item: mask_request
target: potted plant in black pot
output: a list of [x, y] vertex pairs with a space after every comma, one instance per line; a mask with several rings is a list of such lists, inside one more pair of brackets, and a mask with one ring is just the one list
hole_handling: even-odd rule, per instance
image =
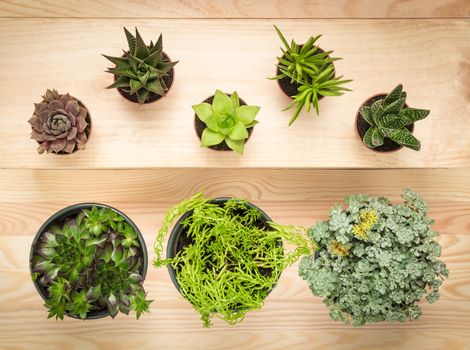
[[[219, 317], [231, 325], [242, 321], [247, 312], [261, 308], [265, 299], [277, 282], [282, 271], [302, 255], [311, 253], [313, 249], [308, 240], [295, 228], [277, 225], [260, 209], [254, 205], [243, 200], [228, 198], [208, 199], [199, 194], [180, 203], [167, 212], [155, 243], [155, 267], [167, 265], [172, 281], [183, 297], [187, 299], [200, 314], [204, 326], [209, 327], [214, 316]], [[163, 240], [171, 224], [176, 221], [170, 236], [167, 249], [167, 259], [163, 259]], [[285, 254], [282, 242], [283, 238], [297, 245], [296, 250]]]
[[40, 228], [33, 241], [30, 254], [30, 268], [33, 281], [49, 312], [48, 318], [54, 317], [62, 319], [66, 316], [83, 319], [94, 319], [110, 316], [114, 318], [119, 311], [126, 314], [134, 310], [138, 319], [143, 312], [148, 312], [151, 301], [146, 299], [146, 294], [143, 285], [148, 263], [145, 243], [137, 227], [125, 214], [106, 205], [90, 203], [71, 205], [51, 216]]
[[151, 40], [150, 45], [146, 45], [137, 29], [134, 37], [126, 28], [124, 28], [129, 48], [121, 57], [103, 56], [116, 65], [106, 71], [114, 75], [114, 83], [107, 88], [116, 88], [123, 97], [132, 102], [142, 104], [157, 101], [169, 91], [174, 81], [174, 67], [179, 61], [173, 62], [163, 50], [162, 39], [162, 33], [154, 44]]
[[59, 154], [70, 154], [76, 151], [85, 149], [86, 144], [90, 136], [92, 124], [91, 119], [90, 112], [82, 102], [69, 94], [60, 94], [55, 89], [46, 91], [41, 102], [35, 104], [35, 109], [32, 117], [27, 121], [31, 126], [31, 139], [33, 139], [39, 144], [38, 151], [41, 154], [45, 152]]
[[323, 298], [330, 311], [330, 316], [334, 320], [359, 326], [368, 323], [387, 321], [392, 322], [418, 319], [421, 314], [420, 301], [425, 295], [429, 304], [439, 299], [438, 290], [448, 273], [445, 263], [438, 259], [441, 253], [441, 246], [433, 240], [439, 235], [430, 228], [434, 221], [427, 217], [427, 204], [418, 194], [410, 190], [404, 190], [404, 204], [393, 205], [386, 198], [361, 195], [350, 196], [346, 200], [346, 206], [338, 205], [331, 208], [329, 220], [320, 222], [313, 226], [310, 232], [311, 239], [319, 248], [316, 254], [302, 258], [299, 269], [300, 276], [307, 281], [313, 294]]
[[278, 62], [276, 72], [276, 76], [270, 79], [277, 80], [280, 88], [286, 95], [294, 100], [284, 111], [296, 106], [294, 113], [289, 123], [289, 126], [295, 121], [304, 107], [308, 113], [313, 105], [317, 115], [319, 114], [319, 100], [326, 96], [338, 96], [343, 95], [345, 91], [352, 91], [343, 85], [353, 80], [343, 80], [343, 76], [335, 77], [335, 72], [334, 61], [341, 59], [336, 57], [331, 57], [332, 51], [325, 51], [316, 45], [317, 40], [322, 36], [310, 37], [305, 44], [301, 45], [297, 44], [293, 39], [290, 45], [276, 25], [274, 26], [285, 48], [281, 48], [282, 56], [277, 58]]
[[258, 123], [255, 119], [260, 107], [247, 105], [238, 95], [236, 91], [228, 95], [217, 89], [215, 94], [206, 99], [203, 103], [191, 106], [195, 112], [194, 123], [196, 132], [201, 141], [201, 147], [207, 147], [214, 150], [223, 151], [228, 151], [232, 150], [240, 154], [243, 154], [245, 142], [248, 140], [252, 133], [254, 126]]
[[400, 84], [388, 94], [377, 94], [367, 99], [360, 107], [356, 115], [356, 130], [364, 145], [373, 150], [379, 152], [393, 152], [405, 147], [418, 151], [421, 146], [420, 141], [413, 135], [414, 123], [419, 120], [426, 118], [430, 112], [429, 110], [410, 108], [406, 104], [406, 93], [403, 89], [403, 86]]

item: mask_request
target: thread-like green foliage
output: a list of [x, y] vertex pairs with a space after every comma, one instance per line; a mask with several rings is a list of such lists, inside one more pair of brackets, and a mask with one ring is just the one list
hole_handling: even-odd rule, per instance
[[136, 94], [139, 105], [142, 104], [148, 99], [150, 92], [163, 97], [168, 89], [165, 83], [164, 79], [178, 62], [172, 62], [165, 58], [163, 53], [162, 38], [161, 33], [156, 43], [150, 42], [150, 45], [146, 45], [136, 27], [136, 36], [132, 35], [125, 27], [124, 29], [129, 47], [128, 51], [124, 51], [124, 57], [115, 57], [102, 55], [117, 66], [110, 68], [106, 71], [117, 77], [116, 81], [107, 88], [121, 88], [131, 95]]
[[439, 299], [438, 290], [448, 273], [445, 263], [438, 259], [441, 253], [441, 246], [433, 240], [439, 235], [430, 228], [434, 221], [427, 217], [427, 205], [418, 194], [410, 190], [404, 190], [404, 204], [392, 205], [387, 199], [357, 195], [346, 198], [346, 207], [336, 206], [331, 209], [329, 220], [320, 222], [313, 226], [310, 231], [311, 240], [319, 247], [317, 259], [314, 255], [302, 258], [299, 270], [300, 276], [306, 280], [313, 294], [323, 298], [330, 311], [332, 319], [359, 326], [368, 323], [386, 321], [402, 321], [419, 319], [422, 311], [418, 303], [425, 294], [429, 304]]
[[281, 50], [284, 56], [277, 57], [280, 74], [271, 79], [279, 80], [285, 78], [289, 78], [292, 83], [300, 84], [297, 95], [291, 96], [295, 101], [284, 109], [284, 111], [296, 106], [294, 113], [289, 123], [290, 126], [297, 118], [304, 107], [305, 107], [308, 113], [313, 105], [318, 116], [319, 112], [318, 100], [320, 96], [340, 96], [351, 89], [341, 86], [352, 81], [343, 79], [343, 76], [335, 77], [333, 62], [342, 59], [337, 57], [331, 57], [332, 51], [321, 51], [315, 42], [322, 36], [310, 37], [304, 45], [299, 45], [292, 39], [290, 45], [277, 26], [274, 27], [284, 46]]
[[145, 298], [146, 294], [142, 285], [143, 281], [140, 271], [143, 265], [143, 259], [137, 233], [120, 215], [111, 209], [94, 207], [83, 211], [74, 218], [69, 219], [61, 225], [53, 225], [42, 234], [35, 248], [31, 263], [34, 280], [47, 291], [48, 297], [45, 305], [49, 310], [49, 318], [54, 317], [62, 319], [66, 313], [85, 319], [90, 311], [107, 309], [113, 319], [119, 311], [128, 314], [133, 309], [138, 319], [143, 312], [148, 312], [151, 301]]
[[[213, 203], [201, 194], [197, 194], [192, 198], [185, 201], [171, 209], [166, 215], [162, 227], [157, 236], [155, 247], [155, 266], [159, 267], [168, 263], [174, 268], [181, 293], [200, 314], [204, 326], [209, 327], [213, 316], [219, 317], [231, 325], [242, 321], [247, 312], [261, 308], [264, 300], [277, 281], [282, 271], [302, 255], [311, 253], [315, 248], [302, 233], [303, 229], [263, 222], [261, 213], [257, 208], [249, 206], [246, 201], [235, 199], [228, 200], [222, 204]], [[181, 215], [189, 211], [193, 213], [181, 223], [191, 242], [176, 254], [175, 258], [163, 260], [162, 255], [162, 242], [172, 222]], [[282, 244], [282, 238], [296, 245], [295, 250], [285, 254]], [[266, 224], [271, 226], [266, 228]]]
[[399, 84], [384, 98], [376, 101], [370, 106], [362, 106], [359, 111], [361, 115], [370, 126], [363, 138], [363, 141], [366, 146], [373, 148], [383, 145], [385, 138], [389, 138], [402, 146], [418, 151], [421, 146], [420, 141], [405, 127], [417, 121], [425, 118], [429, 115], [430, 111], [421, 109], [409, 108], [404, 108], [406, 99], [406, 93], [403, 89], [403, 85]]
[[249, 136], [248, 129], [255, 126], [258, 122], [255, 119], [260, 107], [256, 106], [240, 105], [239, 96], [235, 90], [230, 97], [220, 90], [216, 90], [212, 104], [206, 102], [191, 106], [197, 116], [206, 126], [201, 137], [201, 147], [207, 147], [217, 145], [225, 141], [228, 147], [240, 154], [243, 154], [244, 146], [246, 140]]

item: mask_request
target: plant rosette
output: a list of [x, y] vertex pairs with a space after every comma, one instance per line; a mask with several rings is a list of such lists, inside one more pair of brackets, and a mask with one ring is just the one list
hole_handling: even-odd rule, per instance
[[148, 263], [146, 248], [143, 238], [135, 224], [123, 213], [109, 206], [95, 203], [85, 203], [70, 206], [61, 210], [49, 218], [40, 228], [33, 241], [30, 253], [30, 269], [33, 282], [39, 294], [45, 301], [45, 307], [49, 310], [48, 318], [64, 319], [64, 315], [82, 319], [96, 319], [108, 316], [115, 317], [119, 311], [125, 314], [135, 310], [137, 319], [143, 312], [148, 312], [151, 300], [147, 300], [143, 285]]
[[422, 109], [409, 108], [406, 102], [406, 93], [400, 83], [388, 94], [377, 94], [367, 99], [361, 106], [356, 114], [355, 125], [356, 131], [363, 144], [372, 150], [380, 153], [393, 152], [405, 147], [418, 151], [421, 147], [421, 143], [413, 134], [415, 122], [425, 118], [429, 115], [430, 111]]
[[319, 248], [318, 252], [302, 259], [299, 268], [299, 275], [306, 280], [313, 294], [322, 298], [330, 310], [330, 316], [333, 320], [360, 326], [365, 324], [386, 321], [393, 322], [419, 319], [422, 312], [419, 303], [425, 294], [428, 302], [432, 303], [438, 300], [439, 296], [438, 290], [448, 273], [445, 263], [438, 259], [441, 254], [441, 246], [434, 240], [439, 234], [430, 228], [434, 222], [427, 215], [428, 206], [418, 194], [410, 190], [404, 190], [404, 204], [392, 205], [386, 198], [369, 197], [365, 195], [356, 195], [346, 198], [346, 206], [338, 205], [331, 208], [329, 220], [320, 222], [313, 226], [310, 231], [310, 237]]
[[74, 97], [68, 94], [60, 94], [55, 90], [47, 90], [43, 97], [42, 102], [34, 104], [35, 108], [32, 117], [27, 121], [31, 126], [31, 138], [39, 144], [38, 153], [70, 154], [80, 150], [84, 150], [91, 134], [92, 125], [91, 118], [89, 111], [83, 103]]
[[277, 82], [283, 92], [294, 101], [283, 110], [287, 110], [296, 106], [294, 113], [289, 123], [289, 127], [296, 120], [303, 108], [305, 107], [308, 113], [313, 105], [317, 115], [319, 115], [319, 100], [325, 96], [339, 96], [350, 90], [341, 85], [351, 82], [353, 80], [344, 80], [342, 76], [336, 77], [334, 64], [333, 62], [342, 58], [331, 57], [332, 51], [325, 51], [318, 47], [315, 43], [322, 36], [311, 37], [302, 45], [297, 44], [293, 39], [290, 45], [279, 29], [274, 25], [276, 31], [284, 46], [281, 50], [283, 55], [277, 58], [278, 62], [276, 66], [276, 76], [270, 79], [279, 81]]
[[146, 45], [137, 29], [134, 37], [126, 28], [124, 28], [129, 48], [121, 57], [103, 56], [116, 65], [114, 68], [110, 68], [106, 71], [114, 75], [114, 83], [106, 88], [116, 88], [123, 97], [132, 102], [142, 104], [154, 102], [165, 96], [172, 86], [174, 79], [174, 67], [179, 61], [173, 62], [163, 50], [161, 33], [156, 43], [150, 42], [150, 45]]
[[[272, 223], [270, 219], [261, 209], [243, 200], [227, 198], [208, 199], [199, 193], [191, 198], [182, 202], [167, 212], [155, 243], [155, 267], [161, 267], [167, 265], [171, 279], [183, 297], [188, 300], [200, 314], [204, 327], [208, 327], [212, 324], [211, 319], [217, 317], [232, 325], [242, 321], [247, 313], [262, 308], [265, 299], [276, 284], [283, 270], [303, 255], [312, 253], [313, 247], [300, 228], [282, 226]], [[167, 258], [163, 260], [163, 241], [171, 225], [176, 220], [167, 248]], [[297, 246], [295, 250], [285, 254], [282, 242], [283, 238]]]
[[228, 151], [232, 150], [240, 154], [243, 154], [245, 143], [250, 137], [254, 127], [259, 122], [255, 119], [260, 107], [247, 105], [238, 95], [236, 91], [228, 95], [217, 89], [215, 94], [207, 99], [202, 103], [191, 106], [195, 112], [195, 129], [198, 136], [201, 141], [201, 147], [207, 147], [214, 150], [223, 151]]

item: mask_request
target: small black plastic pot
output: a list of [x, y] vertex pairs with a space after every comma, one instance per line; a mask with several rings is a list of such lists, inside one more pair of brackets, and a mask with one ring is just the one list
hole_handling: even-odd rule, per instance
[[[45, 233], [49, 227], [55, 224], [59, 224], [63, 222], [67, 219], [76, 217], [83, 209], [90, 209], [94, 207], [101, 208], [108, 208], [114, 211], [125, 219], [126, 222], [134, 229], [137, 234], [140, 245], [140, 252], [143, 259], [143, 265], [141, 271], [141, 275], [145, 280], [146, 272], [147, 274], [148, 260], [147, 251], [144, 239], [137, 227], [129, 217], [119, 210], [107, 205], [96, 203], [82, 203], [80, 204], [75, 204], [60, 210], [47, 219], [37, 232], [32, 243], [30, 253], [30, 273], [33, 274], [31, 262], [34, 256], [35, 247], [44, 232]], [[103, 318], [109, 316], [109, 312], [105, 309], [101, 310], [90, 311], [87, 315], [86, 321], [87, 320]], [[33, 281], [36, 289], [44, 301], [48, 301], [48, 294], [46, 289], [39, 285], [37, 281]], [[80, 319], [80, 318], [67, 312], [66, 315], [72, 318]]]
[[[298, 93], [298, 88], [302, 85], [300, 84], [295, 82], [291, 82], [291, 80], [289, 77], [285, 77], [277, 80], [279, 86], [285, 95], [294, 100], [293, 96], [297, 95]], [[282, 73], [279, 68], [279, 66], [277, 66], [276, 71], [276, 76], [280, 75]], [[319, 47], [317, 47], [317, 52], [320, 53], [326, 52], [324, 50]], [[318, 96], [318, 100], [322, 99], [324, 96], [319, 94]], [[332, 64], [334, 68], [334, 64], [333, 61], [331, 64]], [[301, 49], [303, 45], [300, 45]], [[335, 72], [334, 75], [332, 76], [335, 76]], [[285, 56], [282, 57], [285, 58]]]
[[[195, 112], [194, 119], [194, 126], [197, 136], [201, 141], [203, 131], [207, 128], [206, 124], [200, 120]], [[219, 144], [207, 147], [207, 148], [218, 151], [234, 151], [225, 143], [227, 142], [223, 141]], [[248, 137], [245, 141], [245, 145], [250, 138], [254, 128], [254, 126], [247, 129]], [[203, 101], [205, 103], [213, 104], [212, 103], [214, 99], [214, 94]], [[246, 102], [239, 97], [240, 106], [246, 105]], [[225, 94], [230, 97], [232, 94]]]
[[[173, 227], [168, 241], [166, 255], [167, 258], [174, 258], [178, 252], [188, 245], [192, 244], [192, 240], [188, 238], [184, 229], [182, 222], [193, 214], [193, 211], [188, 211], [180, 217]], [[267, 214], [254, 204], [248, 202], [247, 205], [260, 211], [262, 216], [258, 223], [258, 227], [261, 228], [270, 229], [268, 222], [272, 222], [271, 218]], [[177, 273], [170, 263], [167, 265], [170, 277], [177, 290], [181, 293], [180, 288], [176, 275]], [[232, 198], [226, 197], [220, 197], [212, 200], [211, 203], [220, 205], [221, 206]], [[283, 245], [281, 240], [279, 240], [279, 246]], [[268, 291], [271, 292], [275, 285]]]
[[[388, 94], [377, 94], [370, 97], [360, 105], [356, 114], [355, 125], [356, 133], [364, 146], [374, 152], [379, 153], [391, 153], [399, 150], [403, 147], [391, 139], [386, 137], [384, 141], [383, 145], [373, 148], [366, 146], [363, 141], [364, 136], [371, 126], [367, 122], [361, 115], [359, 111], [362, 106], [370, 106], [377, 101], [385, 98]], [[413, 132], [414, 128], [414, 123], [405, 127], [411, 132]], [[403, 107], [408, 108], [407, 103]]]
[[[164, 96], [159, 95], [152, 92], [150, 92], [147, 98], [144, 102], [144, 104], [155, 102], [166, 96], [166, 95], [170, 90], [173, 84], [175, 73], [174, 67], [169, 71], [167, 76], [163, 77], [163, 80], [167, 88]], [[131, 94], [122, 88], [116, 88], [121, 95], [123, 97], [129, 101], [136, 103], [138, 103], [137, 94]], [[169, 56], [163, 51], [163, 58], [168, 61], [170, 61]], [[117, 81], [117, 76], [114, 74], [114, 81]]]

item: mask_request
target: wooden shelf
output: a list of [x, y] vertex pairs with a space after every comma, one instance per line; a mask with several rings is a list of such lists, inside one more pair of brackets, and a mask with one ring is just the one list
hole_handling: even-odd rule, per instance
[[[78, 169], [119, 168], [240, 167], [253, 168], [415, 168], [470, 167], [470, 130], [469, 75], [470, 71], [468, 37], [470, 21], [457, 19], [425, 20], [270, 20], [97, 19], [0, 19], [0, 39], [9, 52], [0, 55], [0, 70], [4, 73], [0, 83], [2, 114], [0, 121], [0, 168], [74, 168]], [[292, 113], [280, 111], [291, 101], [280, 90], [275, 82], [265, 79], [273, 75], [280, 42], [273, 28], [272, 23], [277, 23], [288, 38], [295, 37], [300, 43], [312, 34], [324, 33], [319, 43], [323, 48], [336, 50], [334, 54], [345, 59], [336, 63], [337, 72], [355, 80], [349, 85], [354, 91], [343, 96], [325, 98], [320, 102], [321, 116], [303, 113], [292, 127], [286, 126]], [[117, 91], [104, 89], [112, 80], [112, 76], [103, 72], [109, 64], [99, 53], [118, 55], [126, 45], [122, 26], [137, 26], [146, 40], [155, 39], [160, 32], [164, 32], [164, 50], [177, 61], [175, 83], [167, 97], [153, 104], [139, 106], [123, 99]], [[376, 154], [362, 145], [354, 130], [354, 118], [360, 104], [372, 94], [388, 91], [402, 82], [409, 96], [407, 101], [411, 107], [431, 109], [430, 117], [416, 124], [415, 135], [422, 141], [422, 150], [418, 152], [406, 149], [390, 154]], [[35, 142], [29, 139], [30, 128], [27, 122], [33, 111], [33, 102], [39, 102], [46, 88], [56, 88], [61, 92], [69, 92], [84, 102], [92, 114], [94, 129], [86, 150], [69, 156], [37, 155]], [[262, 106], [256, 127], [242, 157], [232, 152], [217, 152], [200, 147], [193, 125], [194, 114], [191, 107], [213, 93], [217, 88], [230, 92], [235, 90], [250, 104]]]
[[[470, 170], [255, 170], [239, 169], [228, 172], [222, 169], [163, 169], [149, 170], [1, 170], [0, 175], [0, 229], [2, 240], [0, 247], [0, 311], [0, 348], [41, 348], [65, 347], [73, 349], [98, 347], [109, 348], [137, 347], [145, 349], [155, 348], [232, 349], [236, 347], [247, 349], [284, 349], [290, 346], [297, 349], [326, 348], [345, 348], [356, 349], [380, 347], [384, 349], [438, 349], [463, 348], [470, 343], [470, 285], [469, 276]], [[141, 230], [147, 243], [149, 256], [153, 257], [153, 243], [165, 210], [203, 187], [210, 196], [235, 196], [249, 199], [262, 208], [277, 222], [307, 226], [327, 218], [329, 207], [347, 195], [360, 192], [372, 195], [385, 195], [397, 202], [404, 187], [413, 188], [424, 196], [430, 207], [430, 216], [436, 220], [434, 229], [441, 233], [439, 241], [443, 247], [443, 258], [451, 272], [441, 290], [441, 300], [432, 305], [423, 302], [423, 315], [421, 320], [404, 324], [383, 323], [358, 329], [331, 321], [320, 299], [311, 294], [306, 283], [297, 274], [297, 264], [286, 271], [260, 311], [250, 313], [241, 324], [231, 327], [218, 320], [210, 331], [203, 329], [198, 315], [187, 301], [182, 299], [172, 284], [166, 269], [157, 270], [150, 265], [145, 284], [149, 297], [156, 300], [152, 305], [151, 312], [138, 320], [120, 315], [115, 320], [105, 319], [95, 322], [80, 322], [70, 319], [60, 322], [47, 320], [43, 303], [30, 280], [28, 265], [28, 255], [33, 236], [44, 220], [65, 205], [86, 201], [98, 201], [115, 206], [128, 214]]]

